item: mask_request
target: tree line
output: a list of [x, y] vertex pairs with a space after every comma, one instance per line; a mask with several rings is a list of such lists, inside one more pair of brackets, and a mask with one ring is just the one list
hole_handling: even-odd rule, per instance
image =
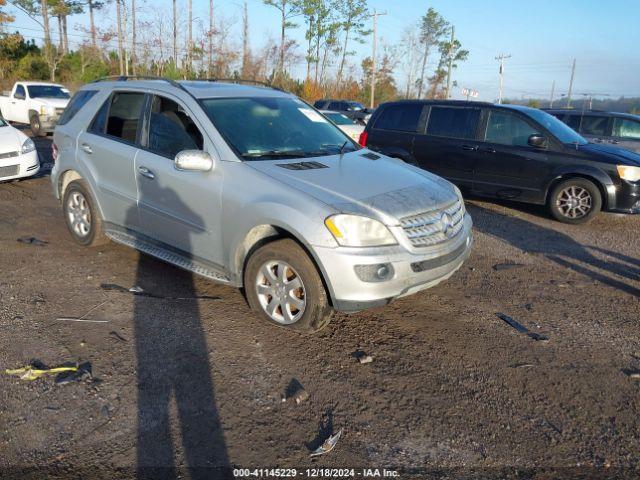
[[[260, 81], [287, 89], [309, 100], [325, 97], [347, 98], [369, 103], [369, 88], [374, 74], [372, 57], [368, 55], [356, 64], [356, 46], [371, 43], [371, 13], [366, 0], [261, 0], [278, 15], [278, 37], [262, 39], [258, 48], [251, 40], [251, 20], [246, 0], [241, 7], [240, 36], [237, 40], [230, 34], [236, 23], [213, 0], [209, 0], [207, 19], [194, 22], [192, 0], [173, 0], [150, 3], [146, 0], [0, 0], [0, 77], [6, 81], [20, 79], [61, 81], [72, 86], [110, 75], [150, 75], [181, 79], [204, 78], [233, 78]], [[456, 81], [451, 79], [459, 63], [467, 60], [469, 53], [453, 35], [454, 26], [430, 7], [419, 22], [406, 28], [399, 44], [388, 43], [382, 34], [379, 40], [381, 46], [375, 63], [376, 103], [401, 98], [445, 98]], [[10, 30], [13, 19], [6, 11], [9, 4], [31, 18], [42, 30], [33, 34], [38, 42]], [[89, 26], [69, 31], [69, 18], [87, 13]], [[115, 19], [105, 24], [97, 18], [115, 10]], [[300, 45], [290, 33], [302, 29], [305, 39]]]

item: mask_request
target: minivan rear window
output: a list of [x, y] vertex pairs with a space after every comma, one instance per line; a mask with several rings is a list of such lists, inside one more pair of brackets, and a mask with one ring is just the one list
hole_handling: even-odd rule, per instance
[[424, 107], [420, 104], [401, 104], [388, 106], [381, 112], [375, 124], [375, 129], [411, 132], [417, 132], [421, 115]]
[[83, 90], [76, 93], [71, 100], [60, 117], [58, 121], [58, 125], [64, 125], [68, 123], [79, 111], [97, 92], [96, 90]]
[[476, 130], [480, 113], [480, 109], [468, 108], [446, 107], [435, 106], [431, 108], [427, 130], [427, 135], [464, 139], [472, 139], [476, 137]]

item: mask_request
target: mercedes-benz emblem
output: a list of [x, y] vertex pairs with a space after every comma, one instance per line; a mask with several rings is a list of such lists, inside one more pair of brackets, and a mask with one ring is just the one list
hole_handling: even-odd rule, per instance
[[447, 213], [443, 213], [440, 218], [441, 226], [442, 224], [443, 233], [448, 237], [451, 233], [453, 231], [454, 225], [452, 217]]

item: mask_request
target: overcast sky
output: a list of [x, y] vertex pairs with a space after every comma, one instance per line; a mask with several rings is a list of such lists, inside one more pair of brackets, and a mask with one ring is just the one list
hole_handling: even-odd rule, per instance
[[[633, 96], [640, 96], [640, 56], [637, 51], [640, 40], [640, 0], [540, 0], [533, 2], [518, 0], [433, 0], [426, 2], [411, 0], [369, 0], [369, 7], [388, 14], [379, 18], [379, 31], [382, 43], [399, 44], [403, 29], [416, 23], [430, 5], [456, 27], [456, 36], [470, 52], [469, 60], [459, 66], [453, 77], [460, 84], [454, 95], [460, 97], [460, 88], [469, 87], [478, 90], [481, 100], [494, 100], [497, 96], [499, 81], [497, 55], [502, 52], [513, 56], [507, 60], [505, 71], [505, 97], [549, 97], [553, 80], [556, 84], [556, 97], [567, 92], [573, 58], [577, 59], [574, 97], [587, 93]], [[252, 44], [257, 48], [266, 37], [278, 38], [279, 24], [278, 13], [274, 8], [263, 5], [262, 0], [248, 0]], [[217, 12], [234, 24], [228, 41], [239, 43], [242, 0], [215, 0]], [[160, 11], [170, 15], [170, 0], [137, 0], [141, 10], [139, 18], [151, 22]], [[10, 8], [16, 15], [15, 27], [27, 37], [40, 41], [42, 35], [38, 25], [27, 17]], [[72, 17], [69, 31], [72, 43], [81, 41], [84, 34], [76, 28], [87, 23], [86, 15]], [[196, 21], [207, 24], [209, 0], [193, 0]], [[369, 38], [366, 44], [353, 46], [359, 53], [351, 62], [358, 66], [362, 57], [370, 55], [371, 47]], [[98, 15], [101, 26], [112, 22], [114, 7]], [[290, 35], [304, 45], [304, 28], [290, 30]], [[305, 68], [301, 63], [294, 73], [303, 77]], [[404, 84], [403, 73], [398, 69], [397, 80], [400, 85]], [[186, 0], [178, 0], [184, 14]]]

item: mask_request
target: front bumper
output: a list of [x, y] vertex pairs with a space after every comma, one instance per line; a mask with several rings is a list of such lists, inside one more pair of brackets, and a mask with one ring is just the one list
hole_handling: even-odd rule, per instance
[[47, 132], [52, 132], [54, 131], [60, 117], [60, 115], [56, 114], [52, 115], [48, 115], [40, 115], [40, 119], [41, 127], [42, 131]]
[[620, 180], [620, 184], [609, 187], [609, 202], [607, 210], [612, 212], [632, 214], [640, 214], [640, 182], [631, 182], [623, 180]]
[[[340, 247], [336, 248], [316, 247], [315, 251], [331, 292], [334, 309], [345, 312], [354, 312], [386, 304], [396, 298], [412, 294], [425, 289], [430, 288], [447, 279], [457, 271], [470, 254], [473, 242], [471, 217], [467, 214], [464, 221], [464, 227], [456, 237], [444, 245], [422, 250], [415, 248], [410, 251], [404, 246], [398, 245], [390, 247], [368, 248], [352, 248]], [[366, 265], [388, 265], [392, 267], [393, 274], [389, 279], [382, 281], [363, 281], [356, 272], [356, 267]]]
[[0, 158], [0, 182], [27, 177], [37, 174], [40, 169], [40, 164], [37, 152], [33, 151], [26, 154], [22, 154], [17, 156], [5, 158]]

